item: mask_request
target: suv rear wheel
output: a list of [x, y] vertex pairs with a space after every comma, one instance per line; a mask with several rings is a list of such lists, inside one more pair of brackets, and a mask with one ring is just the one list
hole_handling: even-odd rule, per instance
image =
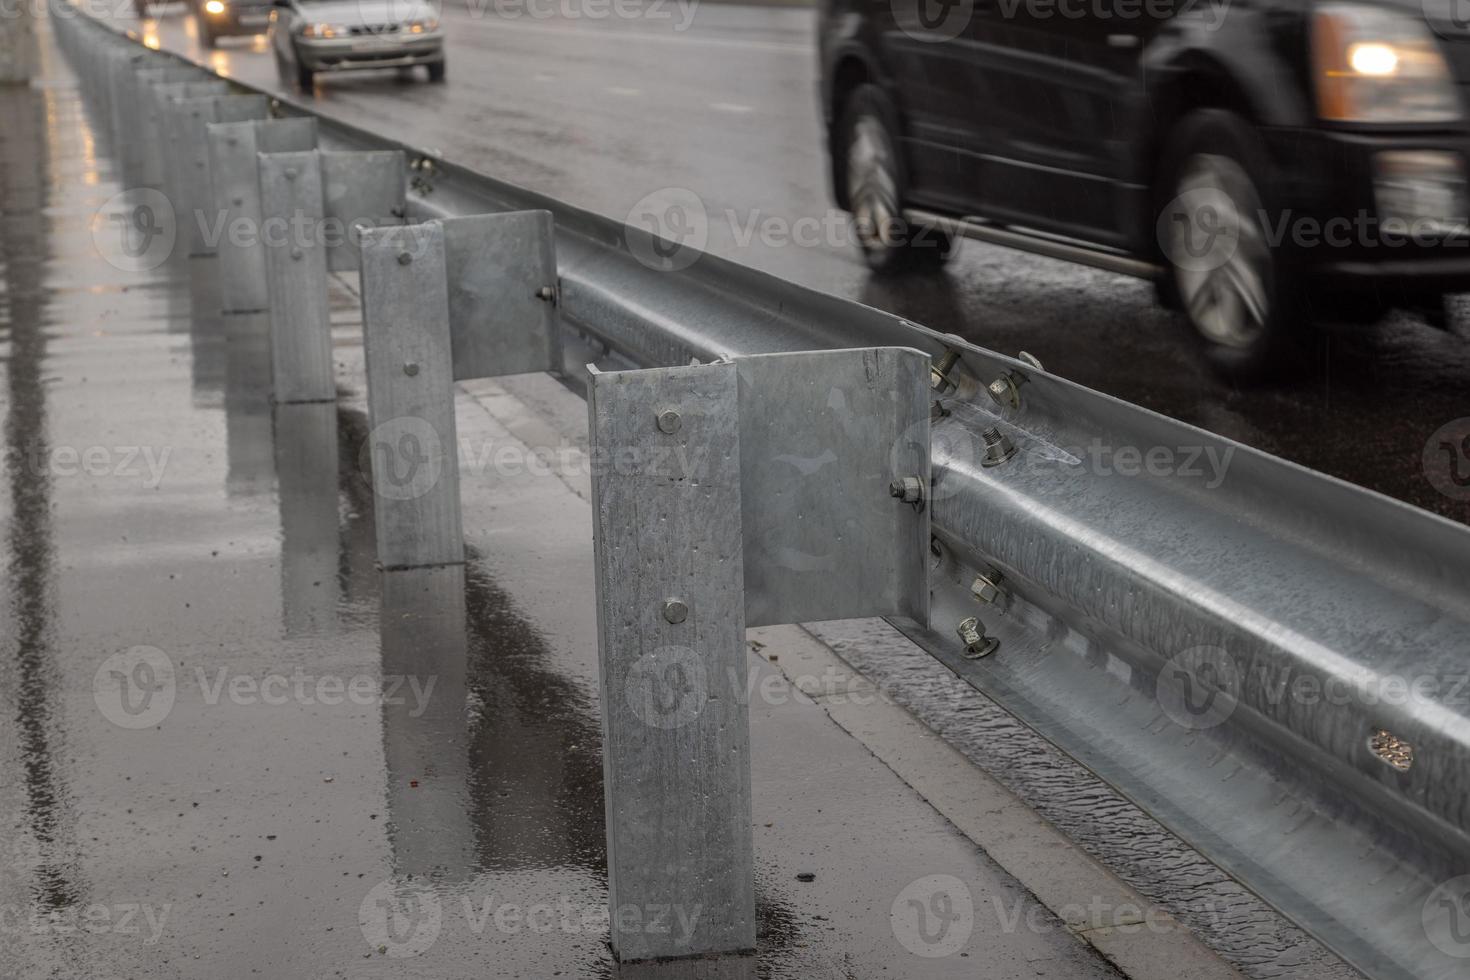
[[1167, 199], [1159, 210], [1157, 231], [1168, 278], [1161, 285], [1165, 298], [1174, 301], [1188, 320], [1213, 367], [1236, 380], [1259, 381], [1293, 371], [1299, 355], [1298, 341], [1304, 332], [1302, 290], [1281, 250], [1268, 240], [1265, 223], [1275, 211], [1263, 191], [1270, 186], [1265, 154], [1255, 133], [1242, 118], [1224, 110], [1210, 109], [1193, 112], [1177, 126], [1165, 155], [1159, 192]]
[[939, 230], [910, 224], [903, 214], [907, 178], [899, 150], [895, 110], [880, 88], [870, 83], [855, 88], [844, 105], [836, 143], [847, 202], [857, 239], [867, 264], [876, 272], [885, 273], [922, 266], [939, 267], [954, 253], [950, 236]]

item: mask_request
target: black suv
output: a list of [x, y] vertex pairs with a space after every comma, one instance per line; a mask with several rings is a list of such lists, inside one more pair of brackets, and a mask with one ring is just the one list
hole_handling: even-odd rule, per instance
[[1277, 372], [1313, 320], [1375, 321], [1391, 305], [1443, 310], [1444, 293], [1470, 289], [1465, 158], [1470, 136], [1462, 94], [1470, 78], [1470, 0], [1404, 0], [1398, 3], [1294, 0], [824, 0], [820, 26], [821, 90], [836, 198], [851, 213], [868, 262], [880, 271], [945, 259], [953, 236], [973, 237], [1151, 278], [1163, 303], [1187, 315], [1214, 365], [1240, 378]]

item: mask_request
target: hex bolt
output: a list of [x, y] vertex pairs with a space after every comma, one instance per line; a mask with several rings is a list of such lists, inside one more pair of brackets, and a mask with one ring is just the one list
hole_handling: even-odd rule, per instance
[[419, 372], [419, 365], [415, 362], [410, 361], [405, 363], [403, 366], [403, 370], [404, 374], [411, 377], [416, 376]]
[[400, 252], [397, 256], [397, 260], [400, 265], [405, 266], [409, 265], [414, 260], [411, 254], [405, 251], [406, 252]]
[[931, 364], [931, 388], [942, 393], [951, 390], [955, 387], [949, 376], [951, 372], [959, 361], [960, 357], [958, 351], [948, 347], [945, 352]]
[[976, 600], [987, 603], [994, 603], [1003, 595], [1002, 583], [1003, 575], [994, 569], [987, 569], [984, 573], [978, 574], [971, 586], [972, 595]]
[[891, 496], [905, 503], [916, 504], [922, 503], [924, 496], [924, 485], [922, 480], [915, 476], [906, 476], [895, 480], [890, 483], [889, 490]]
[[303, 256], [302, 250], [298, 247], [293, 247], [290, 252], [290, 255], [293, 260], [300, 260]]
[[664, 601], [662, 611], [664, 619], [671, 624], [681, 624], [686, 620], [689, 610], [688, 606], [683, 600], [676, 598], [669, 598]]
[[288, 167], [284, 172], [285, 178], [289, 181], [293, 181], [298, 175], [298, 170], [294, 167]]
[[682, 422], [679, 412], [672, 409], [663, 409], [657, 416], [657, 426], [659, 430], [667, 434], [674, 434], [681, 428]]
[[986, 635], [984, 626], [977, 617], [969, 617], [962, 621], [957, 628], [957, 632], [965, 646], [967, 656], [971, 659], [979, 659], [989, 655], [995, 651], [999, 645], [998, 639]]
[[981, 435], [985, 443], [985, 457], [982, 461], [982, 466], [987, 468], [997, 466], [1011, 459], [1016, 454], [1016, 448], [1012, 441], [995, 427], [987, 428]]
[[541, 300], [550, 302], [554, 300], [555, 296], [555, 291], [553, 287], [549, 286], [543, 286], [538, 290], [537, 295]]
[[1019, 408], [1021, 403], [1019, 387], [1028, 380], [1025, 375], [1015, 371], [1005, 371], [987, 386], [987, 391], [992, 399], [1000, 406], [1014, 409]]

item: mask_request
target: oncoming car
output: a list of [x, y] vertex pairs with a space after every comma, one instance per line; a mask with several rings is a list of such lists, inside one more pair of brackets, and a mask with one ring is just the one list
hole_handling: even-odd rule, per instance
[[293, 74], [302, 91], [311, 91], [316, 73], [363, 69], [426, 67], [430, 82], [444, 82], [446, 70], [443, 36], [437, 7], [415, 0], [276, 0], [269, 27], [270, 43], [283, 75]]
[[1181, 311], [1213, 365], [1232, 378], [1254, 379], [1290, 371], [1314, 322], [1373, 322], [1392, 306], [1429, 309], [1442, 324], [1445, 293], [1470, 290], [1470, 235], [1466, 234], [1466, 154], [1470, 147], [1465, 95], [1470, 81], [1470, 22], [1446, 0], [946, 0], [821, 0], [821, 91], [835, 197], [852, 215], [868, 264], [881, 271], [946, 259], [954, 236], [971, 237], [1153, 279], [1163, 305]]
[[245, 36], [265, 33], [268, 29], [271, 17], [272, 0], [199, 0], [193, 6], [199, 42], [207, 48], [216, 48], [218, 38], [225, 36]]

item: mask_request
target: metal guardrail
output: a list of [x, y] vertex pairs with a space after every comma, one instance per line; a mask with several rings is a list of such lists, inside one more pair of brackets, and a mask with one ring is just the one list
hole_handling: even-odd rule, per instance
[[[913, 347], [933, 357], [932, 482], [923, 492], [933, 528], [930, 567], [932, 629], [900, 617], [893, 624], [938, 659], [1085, 765], [1369, 976], [1434, 980], [1462, 976], [1470, 954], [1470, 529], [1068, 382], [1039, 368], [869, 308], [807, 290], [709, 254], [670, 273], [640, 262], [657, 244], [647, 233], [510, 185], [362, 129], [317, 116], [322, 149], [403, 151], [409, 160], [408, 219], [419, 221], [490, 212], [545, 210], [554, 217], [563, 375], [585, 387], [584, 368], [668, 367], [747, 354], [861, 347]], [[52, 18], [69, 49], [117, 47], [113, 28], [70, 14]], [[107, 119], [106, 72], [74, 57]], [[310, 107], [277, 97], [276, 114], [313, 116]], [[148, 65], [178, 65], [160, 53]]]

